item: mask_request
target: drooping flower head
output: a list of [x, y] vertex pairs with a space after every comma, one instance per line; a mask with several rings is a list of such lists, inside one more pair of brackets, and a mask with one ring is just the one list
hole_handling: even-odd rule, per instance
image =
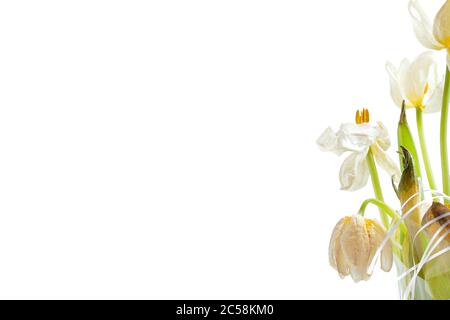
[[[333, 231], [329, 246], [329, 261], [331, 266], [338, 271], [341, 278], [350, 275], [355, 282], [369, 279], [371, 275], [369, 268], [376, 253], [386, 235], [385, 229], [375, 220], [369, 219], [365, 219], [359, 215], [345, 217], [338, 222]], [[392, 266], [393, 260], [391, 244], [388, 241], [381, 251], [381, 266], [382, 270], [389, 272]]]

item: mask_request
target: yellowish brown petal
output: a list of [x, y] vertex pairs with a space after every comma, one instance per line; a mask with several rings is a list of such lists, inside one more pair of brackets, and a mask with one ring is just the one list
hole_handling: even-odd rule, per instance
[[[386, 272], [388, 272], [391, 270], [393, 263], [393, 258], [392, 247], [390, 241], [388, 241], [384, 246], [381, 251], [381, 256], [380, 260], [381, 264], [381, 269]], [[375, 231], [379, 240], [379, 242], [377, 246], [377, 248], [379, 247], [386, 236], [386, 232], [384, 228], [376, 221], [372, 220]]]
[[334, 228], [332, 234], [329, 244], [329, 262], [332, 267], [335, 268], [337, 267], [336, 258], [336, 251], [340, 245], [340, 238], [345, 220], [349, 218], [347, 217], [340, 219], [339, 221]]
[[344, 255], [349, 267], [352, 278], [356, 283], [362, 280], [368, 280], [367, 270], [369, 258], [370, 248], [368, 235], [364, 227], [364, 218], [358, 215], [352, 217], [352, 221], [344, 226], [341, 237], [341, 244]]

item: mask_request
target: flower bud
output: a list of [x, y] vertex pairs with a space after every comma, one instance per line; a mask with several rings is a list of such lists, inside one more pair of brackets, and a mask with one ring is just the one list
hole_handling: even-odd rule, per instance
[[[350, 275], [355, 282], [369, 279], [371, 275], [369, 267], [377, 251], [385, 237], [386, 233], [384, 229], [376, 220], [366, 219], [359, 215], [345, 217], [338, 222], [333, 231], [329, 247], [329, 258], [331, 266], [338, 271], [341, 278]], [[388, 241], [381, 251], [381, 269], [387, 272], [391, 270], [393, 258], [391, 245]]]
[[435, 249], [431, 252], [431, 255], [441, 252], [445, 252], [435, 259], [428, 261], [425, 265], [425, 277], [428, 279], [445, 274], [450, 272], [450, 252], [442, 251], [449, 247], [450, 243], [450, 209], [446, 206], [438, 202], [434, 202], [424, 215], [422, 220], [422, 224], [425, 228], [426, 233], [429, 239], [435, 239], [428, 246], [432, 246], [436, 245]]
[[403, 170], [399, 185], [398, 184], [397, 194], [402, 206], [403, 214], [409, 213], [405, 220], [408, 230], [411, 235], [414, 235], [420, 227], [421, 218], [420, 215], [420, 208], [417, 204], [420, 202], [419, 187], [419, 182], [416, 173], [413, 157], [411, 153], [403, 145], [399, 147], [401, 151], [400, 153]]
[[[442, 249], [446, 247], [450, 244], [450, 209], [446, 206], [438, 202], [433, 202], [432, 206], [429, 208], [423, 217], [422, 222], [423, 226], [427, 225], [426, 232], [431, 236], [435, 235], [440, 230], [439, 235], [443, 237]], [[446, 234], [448, 230], [449, 234]]]

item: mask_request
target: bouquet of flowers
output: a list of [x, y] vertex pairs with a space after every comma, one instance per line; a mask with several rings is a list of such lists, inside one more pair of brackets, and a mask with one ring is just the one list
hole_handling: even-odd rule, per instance
[[[342, 124], [339, 130], [326, 129], [316, 142], [322, 150], [340, 155], [348, 154], [341, 166], [339, 176], [342, 190], [355, 191], [365, 186], [370, 178], [374, 192], [374, 198], [364, 200], [355, 215], [342, 218], [336, 225], [332, 233], [329, 248], [329, 262], [342, 278], [350, 275], [355, 282], [369, 279], [377, 261], [381, 262], [381, 269], [387, 272], [395, 265], [398, 273], [399, 286], [402, 299], [450, 299], [450, 184], [447, 136], [450, 92], [450, 0], [446, 1], [438, 12], [432, 24], [417, 0], [410, 0], [409, 7], [415, 34], [422, 45], [431, 50], [447, 50], [447, 61], [445, 71], [441, 82], [433, 51], [426, 51], [411, 61], [404, 59], [398, 68], [388, 62], [386, 66], [390, 81], [390, 92], [394, 103], [401, 108], [397, 132], [399, 164], [387, 155], [391, 143], [387, 130], [381, 122], [372, 123], [367, 109], [357, 110], [354, 123]], [[423, 120], [423, 113], [440, 112], [440, 150], [442, 181], [442, 188], [436, 184], [427, 148]], [[409, 108], [415, 110], [418, 144], [408, 124], [407, 117]], [[382, 190], [378, 168], [388, 173], [392, 181], [392, 186]], [[380, 220], [365, 218], [365, 211], [370, 204], [379, 208]], [[391, 206], [384, 201], [383, 192], [394, 191], [399, 201]]]

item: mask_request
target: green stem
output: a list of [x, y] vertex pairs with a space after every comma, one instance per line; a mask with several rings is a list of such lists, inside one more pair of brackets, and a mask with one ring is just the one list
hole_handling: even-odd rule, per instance
[[[381, 187], [378, 173], [373, 155], [372, 151], [370, 149], [367, 155], [367, 160], [370, 174], [374, 192], [375, 194], [376, 199], [384, 203], [384, 199]], [[381, 220], [386, 229], [387, 228], [389, 227], [389, 223], [387, 215], [384, 211], [385, 210], [380, 209], [380, 214]]]
[[372, 204], [376, 206], [380, 209], [382, 210], [390, 217], [394, 220], [396, 219], [400, 219], [401, 217], [400, 215], [396, 213], [393, 209], [384, 202], [377, 199], [371, 198], [366, 200], [362, 203], [362, 204], [358, 212], [360, 215], [364, 216], [365, 212], [366, 209], [369, 204]]
[[437, 190], [435, 181], [431, 166], [427, 148], [423, 126], [423, 113], [422, 109], [418, 108], [416, 108], [416, 115], [417, 127], [420, 144], [423, 159], [429, 185], [431, 190]]
[[[421, 179], [421, 171], [419, 157], [415, 144], [414, 139], [408, 124], [406, 113], [405, 102], [403, 102], [402, 108], [397, 131], [398, 137], [398, 144], [399, 148], [403, 147], [407, 149], [411, 155], [413, 159], [414, 170], [417, 177]], [[401, 171], [403, 171], [403, 164], [400, 160]]]
[[[364, 201], [361, 206], [358, 213], [359, 214], [364, 217], [365, 211], [368, 205], [372, 204], [376, 206], [381, 210], [387, 214], [393, 221], [397, 221], [401, 219], [401, 216], [393, 209], [384, 202], [376, 199], [371, 198]], [[403, 235], [407, 234], [407, 230], [406, 226], [403, 221], [399, 226]]]
[[[447, 134], [448, 124], [448, 112], [450, 89], [450, 71], [446, 65], [446, 70], [444, 90], [443, 94], [441, 115], [440, 134], [441, 163], [442, 169], [442, 173], [443, 191], [445, 195], [450, 195], [449, 167], [448, 156]], [[445, 203], [449, 204], [449, 201], [445, 199]]]

